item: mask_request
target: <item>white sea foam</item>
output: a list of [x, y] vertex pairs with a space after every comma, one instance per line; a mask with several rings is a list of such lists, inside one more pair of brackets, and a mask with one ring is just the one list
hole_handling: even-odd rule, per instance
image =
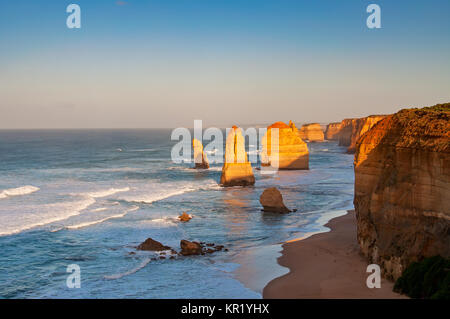
[[129, 186], [124, 188], [112, 188], [105, 190], [98, 191], [81, 194], [82, 196], [86, 196], [94, 198], [100, 198], [110, 196], [120, 192], [126, 192], [130, 190]]
[[[219, 188], [218, 183], [211, 181], [207, 184], [171, 184], [154, 184], [153, 189], [145, 190], [141, 190], [141, 194], [123, 196], [121, 199], [130, 202], [150, 204], [159, 201], [175, 196], [184, 194], [190, 192], [200, 190], [205, 190], [210, 189]], [[168, 189], [173, 189], [172, 191], [168, 191]]]
[[206, 151], [204, 152], [208, 154], [210, 154], [208, 155], [214, 154], [218, 152], [218, 149], [212, 149], [214, 150]]
[[107, 208], [106, 207], [103, 207], [99, 208], [91, 210], [91, 212], [99, 212], [107, 210]]
[[157, 151], [158, 149], [153, 148], [150, 148], [146, 149], [142, 149], [126, 150], [129, 152], [148, 152]]
[[151, 258], [146, 258], [140, 265], [133, 269], [129, 271], [123, 273], [111, 275], [108, 275], [104, 276], [104, 278], [110, 280], [119, 279], [125, 276], [127, 276], [135, 273], [145, 267], [151, 260]]
[[155, 202], [158, 201], [166, 199], [170, 197], [179, 195], [196, 190], [196, 188], [188, 186], [182, 189], [166, 193], [156, 194], [141, 195], [125, 197], [123, 199], [126, 201], [130, 202], [143, 203], [150, 204]]
[[167, 217], [169, 216], [158, 218], [147, 220], [144, 222], [160, 224], [162, 225], [171, 226], [175, 225], [177, 221], [179, 221], [177, 217]]
[[12, 220], [9, 216], [5, 216], [5, 220], [0, 219], [0, 223], [2, 227], [0, 231], [0, 236], [10, 235], [41, 226], [61, 221], [80, 214], [85, 209], [95, 203], [95, 199], [91, 198], [87, 198], [77, 201], [49, 204], [42, 207], [41, 206], [42, 212], [23, 215]]
[[40, 188], [33, 186], [29, 185], [25, 185], [27, 186], [24, 186], [16, 188], [7, 189], [0, 192], [0, 199], [6, 198], [8, 197], [25, 195], [30, 194], [39, 190]]
[[112, 215], [98, 220], [90, 221], [74, 225], [67, 226], [59, 229], [57, 230], [68, 229], [78, 229], [94, 225], [105, 222], [105, 221], [113, 219], [121, 218], [123, 217], [130, 212], [135, 211], [140, 208], [137, 206], [135, 206], [130, 209], [120, 214]]

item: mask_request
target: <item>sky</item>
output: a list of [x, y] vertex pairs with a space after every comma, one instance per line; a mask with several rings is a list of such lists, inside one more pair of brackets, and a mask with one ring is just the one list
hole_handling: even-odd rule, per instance
[[[106, 0], [28, 0], [0, 1], [0, 129], [41, 128], [131, 128], [192, 127], [195, 119], [202, 119], [205, 126], [227, 126], [285, 121], [326, 123], [353, 117], [393, 113], [403, 108], [427, 106], [450, 101], [450, 0], [371, 1], [353, 0]], [[66, 7], [73, 2], [81, 7], [81, 29], [68, 29]], [[381, 29], [368, 29], [366, 7], [373, 2], [381, 7]]]

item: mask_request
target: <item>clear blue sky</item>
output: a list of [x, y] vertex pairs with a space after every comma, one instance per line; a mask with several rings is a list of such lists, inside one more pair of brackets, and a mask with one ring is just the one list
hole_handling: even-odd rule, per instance
[[[87, 0], [83, 1], [1, 0], [0, 8], [0, 128], [139, 127], [165, 127], [192, 126], [194, 119], [203, 119], [207, 125], [222, 125], [295, 120], [299, 122], [320, 122], [337, 121], [343, 118], [394, 112], [403, 107], [429, 105], [450, 100], [450, 0], [413, 1], [305, 0], [179, 0], [141, 1]], [[82, 28], [77, 30], [66, 28], [66, 8], [71, 2], [81, 6]], [[381, 6], [381, 29], [371, 30], [366, 27], [366, 8], [371, 2]]]

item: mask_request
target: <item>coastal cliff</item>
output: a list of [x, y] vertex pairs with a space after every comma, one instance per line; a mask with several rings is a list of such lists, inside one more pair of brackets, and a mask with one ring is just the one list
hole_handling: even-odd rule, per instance
[[347, 153], [355, 153], [356, 143], [361, 136], [366, 132], [372, 128], [377, 122], [386, 117], [386, 115], [371, 115], [371, 116], [360, 118], [344, 119], [341, 123], [340, 128], [338, 132], [334, 132], [334, 139], [338, 140], [340, 146], [348, 146]]
[[[289, 122], [289, 125], [282, 122], [276, 122], [268, 127], [266, 135], [262, 138], [261, 166], [271, 166], [280, 169], [292, 170], [301, 169], [309, 169], [309, 153], [307, 145], [299, 136], [298, 130], [293, 122]], [[272, 129], [278, 129], [278, 145], [272, 145]]]
[[355, 193], [354, 202], [357, 219], [357, 238], [363, 254], [373, 263], [379, 264], [385, 276], [395, 280], [410, 263], [429, 256], [440, 255], [446, 258], [450, 257], [450, 103], [427, 108], [402, 110], [381, 120], [357, 141], [354, 163], [355, 169]]
[[324, 134], [320, 124], [316, 123], [313, 123], [309, 124], [304, 124], [299, 131], [299, 135], [302, 140], [306, 140], [310, 142], [319, 142], [324, 141]]
[[326, 128], [325, 135], [325, 139], [328, 140], [337, 140], [339, 137], [339, 133], [341, 129], [342, 123], [340, 122], [337, 122], [333, 123], [329, 123]]
[[228, 135], [226, 140], [225, 161], [222, 169], [222, 173], [220, 183], [221, 185], [226, 187], [231, 186], [248, 186], [254, 184], [255, 180], [252, 169], [251, 164], [247, 159], [247, 155], [245, 149], [245, 140], [240, 129], [234, 125]]

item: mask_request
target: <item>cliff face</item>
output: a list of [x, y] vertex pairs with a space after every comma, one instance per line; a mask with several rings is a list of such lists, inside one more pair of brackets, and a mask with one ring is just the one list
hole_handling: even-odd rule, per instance
[[227, 137], [225, 155], [225, 161], [222, 169], [222, 173], [220, 183], [223, 186], [246, 186], [255, 184], [255, 180], [252, 169], [251, 164], [247, 159], [247, 155], [245, 149], [245, 140], [240, 129], [235, 126], [234, 125]]
[[386, 115], [373, 115], [367, 117], [361, 118], [354, 121], [352, 121], [352, 130], [350, 138], [350, 144], [347, 150], [348, 153], [354, 153], [356, 149], [356, 143], [361, 136], [369, 130], [379, 121], [386, 117]]
[[341, 123], [341, 127], [340, 131], [336, 134], [338, 138], [340, 146], [348, 146], [347, 153], [355, 153], [356, 144], [357, 140], [366, 132], [372, 128], [377, 122], [386, 117], [385, 115], [373, 115], [367, 117], [352, 119], [344, 119]]
[[341, 129], [341, 122], [334, 122], [336, 123], [331, 123], [327, 125], [325, 133], [325, 139], [330, 140], [337, 140], [339, 137], [339, 132]]
[[194, 138], [192, 143], [193, 145], [194, 158], [195, 168], [198, 169], [207, 169], [209, 168], [209, 164], [207, 159], [207, 155], [203, 152], [203, 147], [202, 143], [198, 140]]
[[[263, 166], [265, 165], [280, 169], [309, 169], [309, 152], [306, 144], [299, 136], [299, 131], [291, 121], [289, 126], [282, 122], [276, 122], [267, 128], [267, 132], [262, 141], [262, 145], [261, 162]], [[272, 145], [272, 135], [276, 136], [272, 133], [272, 129], [278, 129], [278, 145]]]
[[303, 140], [307, 140], [311, 142], [317, 142], [324, 141], [324, 134], [320, 124], [316, 123], [311, 123], [313, 124], [306, 124], [302, 126], [299, 132], [299, 137]]
[[435, 255], [450, 257], [450, 103], [429, 108], [403, 110], [380, 121], [357, 141], [354, 164], [355, 168], [355, 194], [354, 203], [357, 216], [357, 237], [363, 254], [367, 256], [370, 262], [379, 264], [387, 278], [396, 279], [411, 262]]

